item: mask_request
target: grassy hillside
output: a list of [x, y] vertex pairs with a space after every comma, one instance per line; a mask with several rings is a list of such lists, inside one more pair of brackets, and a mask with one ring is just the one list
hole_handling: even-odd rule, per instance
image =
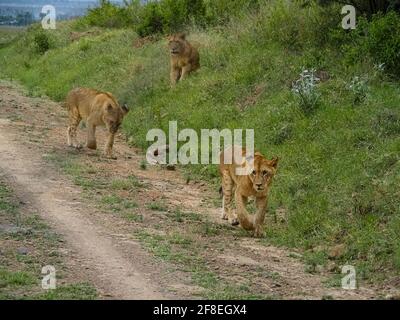
[[[373, 59], [353, 45], [359, 41], [358, 31], [348, 32], [339, 27], [341, 19], [339, 7], [321, 8], [317, 6], [304, 7], [285, 1], [273, 1], [262, 6], [257, 13], [242, 14], [223, 27], [215, 27], [204, 30], [191, 27], [189, 39], [200, 44], [202, 69], [193, 76], [171, 89], [169, 83], [168, 54], [164, 37], [157, 36], [153, 39], [140, 39], [131, 29], [107, 29], [83, 27], [78, 21], [60, 24], [58, 29], [47, 34], [49, 50], [41, 55], [37, 35], [43, 32], [36, 26], [23, 33], [11, 44], [0, 49], [0, 76], [19, 80], [35, 95], [45, 94], [60, 102], [73, 86], [89, 86], [114, 92], [120, 100], [128, 103], [132, 109], [123, 126], [133, 145], [147, 148], [146, 133], [151, 128], [167, 129], [169, 120], [177, 120], [179, 129], [193, 128], [198, 131], [203, 128], [255, 128], [256, 147], [269, 157], [276, 155], [281, 159], [279, 173], [272, 188], [269, 209], [270, 214], [283, 213], [287, 221], [268, 225], [265, 242], [300, 247], [307, 250], [306, 258], [311, 265], [326, 264], [328, 258], [356, 265], [361, 276], [375, 279], [400, 270], [400, 94], [399, 83], [386, 75]], [[305, 113], [291, 87], [303, 70], [314, 68], [325, 78], [315, 87], [320, 99], [313, 110]], [[217, 167], [199, 165], [185, 168], [189, 175], [216, 182]], [[343, 248], [338, 255], [333, 253], [333, 248]]]

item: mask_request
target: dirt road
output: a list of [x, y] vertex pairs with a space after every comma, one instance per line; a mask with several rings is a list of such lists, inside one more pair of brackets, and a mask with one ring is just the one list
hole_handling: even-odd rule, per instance
[[[371, 288], [361, 288], [351, 291], [325, 285], [329, 275], [327, 270], [320, 270], [316, 273], [307, 273], [301, 259], [301, 253], [271, 246], [264, 240], [253, 239], [240, 229], [229, 226], [219, 219], [218, 194], [203, 182], [187, 182], [178, 171], [170, 171], [157, 167], [143, 167], [144, 154], [128, 146], [122, 134], [115, 143], [117, 161], [103, 159], [95, 152], [86, 150], [78, 151], [68, 149], [65, 143], [66, 125], [66, 112], [59, 105], [47, 99], [27, 97], [24, 90], [8, 82], [0, 82], [0, 170], [6, 174], [9, 182], [26, 206], [33, 208], [66, 240], [65, 245], [75, 253], [66, 257], [69, 264], [75, 265], [81, 276], [94, 284], [102, 298], [141, 299], [185, 299], [197, 297], [220, 298], [258, 298], [319, 299], [326, 298], [343, 299], [347, 298], [362, 299], [374, 298], [381, 294]], [[104, 132], [98, 132], [100, 142], [104, 141]], [[78, 138], [84, 140], [84, 129]]]

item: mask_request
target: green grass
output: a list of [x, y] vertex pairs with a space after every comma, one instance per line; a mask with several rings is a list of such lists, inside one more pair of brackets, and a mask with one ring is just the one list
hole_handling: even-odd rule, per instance
[[135, 189], [144, 187], [144, 184], [139, 181], [135, 176], [129, 176], [128, 178], [124, 179], [116, 179], [112, 180], [111, 184], [111, 188], [117, 190], [123, 190], [130, 191], [135, 190]]
[[0, 269], [0, 288], [3, 288], [9, 286], [13, 287], [24, 286], [32, 285], [38, 282], [36, 278], [31, 274], [23, 271], [14, 272], [2, 269]]
[[166, 211], [168, 210], [167, 206], [164, 201], [153, 201], [147, 205], [147, 208], [154, 211], [162, 211], [160, 212]]
[[134, 201], [122, 198], [116, 195], [105, 195], [101, 200], [102, 204], [106, 205], [109, 209], [115, 212], [120, 211], [124, 209], [128, 209], [137, 208], [138, 204]]
[[11, 199], [11, 191], [5, 184], [1, 183], [0, 184], [0, 210], [8, 213], [9, 214], [15, 214], [17, 206], [16, 205]]
[[[128, 102], [132, 110], [123, 123], [123, 130], [128, 134], [130, 143], [147, 149], [146, 135], [149, 129], [156, 128], [167, 130], [169, 120], [178, 120], [178, 129], [193, 128], [198, 132], [205, 128], [250, 128], [255, 130], [255, 146], [269, 158], [276, 155], [280, 158], [279, 170], [271, 190], [269, 210], [272, 215], [277, 208], [287, 211], [287, 223], [267, 225], [266, 231], [269, 243], [309, 250], [318, 246], [330, 247], [342, 243], [346, 245], [346, 251], [337, 262], [353, 264], [369, 279], [376, 278], [382, 269], [396, 275], [400, 270], [400, 195], [398, 187], [400, 183], [400, 91], [398, 82], [376, 71], [370, 58], [366, 56], [360, 61], [350, 61], [340, 47], [347, 34], [339, 27], [341, 17], [339, 8], [324, 9], [314, 6], [302, 8], [285, 1], [272, 1], [262, 6], [257, 13], [243, 15], [226, 26], [199, 30], [193, 27], [189, 39], [199, 42], [202, 68], [188, 80], [170, 89], [168, 71], [168, 57], [165, 38], [136, 49], [131, 43], [138, 37], [132, 30], [96, 29], [97, 33], [74, 42], [69, 41], [69, 33], [74, 30], [74, 22], [60, 23], [58, 29], [48, 33], [52, 47], [45, 55], [39, 55], [33, 51], [33, 37], [38, 31], [36, 26], [18, 36], [14, 42], [0, 49], [0, 76], [20, 80], [34, 96], [44, 94], [59, 102], [73, 86], [87, 86], [113, 92], [121, 101]], [[315, 111], [304, 115], [289, 87], [304, 68], [314, 68], [326, 71], [330, 76], [329, 80], [318, 85], [320, 101]], [[184, 167], [187, 177], [218, 183], [218, 174], [216, 165], [194, 165]], [[355, 75], [368, 80], [368, 92], [361, 102], [346, 88]], [[329, 43], [328, 26], [334, 26], [340, 44]], [[86, 180], [77, 179], [76, 183], [88, 188], [97, 187]], [[131, 188], [124, 182], [114, 182], [115, 188]], [[211, 236], [217, 231], [210, 228], [200, 231]], [[163, 207], [152, 205], [154, 211]]]
[[0, 48], [7, 46], [9, 44], [24, 31], [24, 28], [16, 27], [8, 27], [0, 26]]
[[80, 283], [78, 284], [66, 285], [62, 287], [57, 288], [53, 290], [49, 290], [44, 293], [38, 294], [29, 299], [36, 300], [93, 300], [97, 298], [97, 293], [93, 286], [89, 284], [85, 283]]

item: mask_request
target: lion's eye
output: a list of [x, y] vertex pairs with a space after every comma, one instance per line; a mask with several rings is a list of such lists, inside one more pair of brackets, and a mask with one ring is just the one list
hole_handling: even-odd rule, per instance
[[254, 169], [252, 172], [252, 175], [256, 175], [256, 171]]
[[269, 173], [265, 170], [262, 171], [263, 176], [267, 175]]

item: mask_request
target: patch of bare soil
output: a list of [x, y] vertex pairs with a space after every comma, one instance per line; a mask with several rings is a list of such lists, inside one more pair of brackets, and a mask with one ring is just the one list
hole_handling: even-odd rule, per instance
[[[305, 266], [295, 254], [284, 249], [268, 246], [261, 240], [252, 238], [239, 228], [226, 225], [225, 221], [220, 220], [220, 209], [214, 205], [218, 199], [218, 194], [203, 183], [187, 182], [178, 171], [169, 171], [156, 166], [148, 166], [146, 170], [140, 167], [145, 157], [142, 152], [127, 145], [121, 133], [116, 140], [114, 149], [117, 160], [102, 159], [97, 153], [86, 149], [76, 151], [66, 147], [66, 111], [58, 104], [45, 99], [26, 97], [22, 89], [8, 83], [0, 83], [0, 169], [6, 172], [19, 194], [30, 201], [28, 205], [36, 207], [41, 214], [66, 240], [65, 246], [76, 251], [79, 258], [71, 257], [71, 263], [82, 265], [82, 271], [101, 291], [103, 295], [115, 298], [190, 298], [199, 294], [205, 289], [216, 290], [215, 284], [205, 281], [204, 276], [212, 273], [217, 281], [234, 288], [244, 288], [241, 297], [249, 296], [294, 299], [320, 299], [328, 296], [337, 299], [364, 299], [375, 298], [383, 294], [371, 288], [359, 288], [355, 290], [345, 290], [325, 286], [329, 271], [323, 270], [316, 274], [305, 272]], [[87, 169], [81, 175], [90, 186], [81, 183], [80, 187], [71, 182], [71, 178], [60, 172], [44, 158], [50, 154], [60, 161], [72, 159]], [[105, 140], [104, 131], [98, 130], [98, 138], [100, 149]], [[135, 177], [135, 187], [126, 184], [131, 177]], [[202, 273], [195, 274], [196, 270], [196, 264], [202, 264]], [[85, 132], [83, 128], [78, 136], [84, 142]], [[165, 246], [162, 252], [158, 245]], [[157, 257], [151, 255], [145, 247]]]

